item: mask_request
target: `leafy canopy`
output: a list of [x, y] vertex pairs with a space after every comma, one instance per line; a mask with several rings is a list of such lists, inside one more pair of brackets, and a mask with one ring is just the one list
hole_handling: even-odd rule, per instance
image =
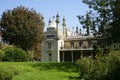
[[[83, 16], [78, 16], [79, 20], [82, 24], [84, 27], [84, 25], [87, 26], [89, 25], [91, 29], [92, 28], [94, 30], [95, 34], [97, 34], [101, 35], [101, 38], [99, 42], [100, 44], [103, 43], [105, 44], [103, 45], [109, 45], [113, 43], [119, 43], [120, 37], [120, 15], [119, 17], [120, 11], [120, 0], [83, 0], [83, 3], [87, 4], [91, 10], [89, 15], [90, 19], [88, 19]], [[94, 29], [98, 29], [97, 31]]]
[[18, 47], [20, 47], [25, 50], [29, 50], [33, 48], [32, 47], [36, 44], [34, 43], [38, 43], [42, 41], [43, 35], [44, 23], [43, 16], [35, 11], [32, 7], [32, 9], [25, 8], [24, 6], [17, 6], [19, 7], [12, 9], [14, 10], [7, 10], [3, 12], [0, 24], [2, 33], [3, 33], [2, 38], [3, 36], [4, 41], [9, 42], [9, 44], [13, 44]]

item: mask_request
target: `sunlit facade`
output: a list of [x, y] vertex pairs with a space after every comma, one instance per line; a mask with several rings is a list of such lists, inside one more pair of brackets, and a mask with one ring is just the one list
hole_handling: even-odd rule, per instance
[[73, 30], [69, 30], [66, 25], [66, 21], [64, 17], [62, 21], [62, 26], [60, 26], [59, 16], [57, 13], [56, 17], [56, 21], [53, 17], [53, 21], [49, 20], [49, 24], [45, 33], [45, 35], [44, 39], [42, 43], [42, 61], [45, 62], [74, 62], [82, 57], [86, 56], [87, 57], [91, 57], [93, 56], [92, 52], [93, 50], [92, 45], [93, 47], [92, 43], [94, 40], [94, 38], [92, 34], [86, 35], [83, 32], [81, 28], [79, 30], [78, 26], [77, 26], [74, 31], [74, 28], [71, 29]]

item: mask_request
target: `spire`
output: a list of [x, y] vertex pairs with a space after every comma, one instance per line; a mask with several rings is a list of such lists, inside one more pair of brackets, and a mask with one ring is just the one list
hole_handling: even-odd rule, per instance
[[57, 11], [56, 20], [56, 28], [57, 34], [57, 38], [59, 37], [58, 34], [59, 36], [59, 32], [58, 28], [60, 21], [60, 17]]
[[72, 27], [72, 36], [74, 36], [74, 27]]
[[91, 13], [87, 12], [86, 16], [87, 24], [86, 26], [87, 30], [86, 28], [87, 36], [91, 35], [90, 34], [90, 25], [89, 27], [90, 23], [89, 25], [90, 21], [90, 15], [89, 14]]
[[51, 18], [50, 17], [48, 22], [50, 26], [51, 20]]
[[66, 26], [66, 21], [64, 16], [63, 19], [63, 24], [61, 25]]
[[57, 24], [60, 23], [59, 17], [60, 18], [58, 11], [56, 17], [56, 22]]
[[78, 34], [78, 26], [76, 26], [76, 34]]
[[82, 30], [80, 26], [79, 33], [81, 36], [82, 34]]
[[63, 35], [65, 39], [66, 35], [66, 21], [64, 16], [62, 21], [64, 22], [62, 23], [63, 29]]
[[54, 22], [55, 19], [55, 16], [52, 17]]

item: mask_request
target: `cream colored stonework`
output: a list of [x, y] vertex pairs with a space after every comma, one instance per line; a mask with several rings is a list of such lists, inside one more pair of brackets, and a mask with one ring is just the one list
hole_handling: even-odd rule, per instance
[[[54, 19], [52, 22], [51, 20], [51, 24], [50, 22], [45, 33], [45, 35], [44, 39], [42, 43], [42, 61], [45, 62], [61, 62], [68, 61], [72, 62], [77, 59], [75, 59], [78, 53], [79, 56], [79, 52], [81, 56], [82, 55], [82, 51], [85, 50], [91, 50], [89, 51], [93, 50], [92, 48], [92, 43], [90, 46], [89, 43], [88, 39], [91, 40], [93, 39], [93, 36], [86, 36], [82, 35], [85, 33], [81, 33], [83, 34], [81, 35], [80, 36], [81, 32], [77, 33], [69, 30], [66, 26], [58, 26], [61, 24], [57, 24]], [[77, 51], [77, 54], [73, 52]], [[81, 46], [80, 44], [81, 41]], [[65, 25], [65, 22], [64, 23]]]

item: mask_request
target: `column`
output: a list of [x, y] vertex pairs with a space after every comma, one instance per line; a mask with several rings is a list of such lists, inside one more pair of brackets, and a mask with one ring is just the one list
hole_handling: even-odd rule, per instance
[[62, 54], [62, 60], [64, 63], [64, 51]]
[[71, 54], [72, 62], [74, 62], [73, 57], [73, 51], [71, 51]]

